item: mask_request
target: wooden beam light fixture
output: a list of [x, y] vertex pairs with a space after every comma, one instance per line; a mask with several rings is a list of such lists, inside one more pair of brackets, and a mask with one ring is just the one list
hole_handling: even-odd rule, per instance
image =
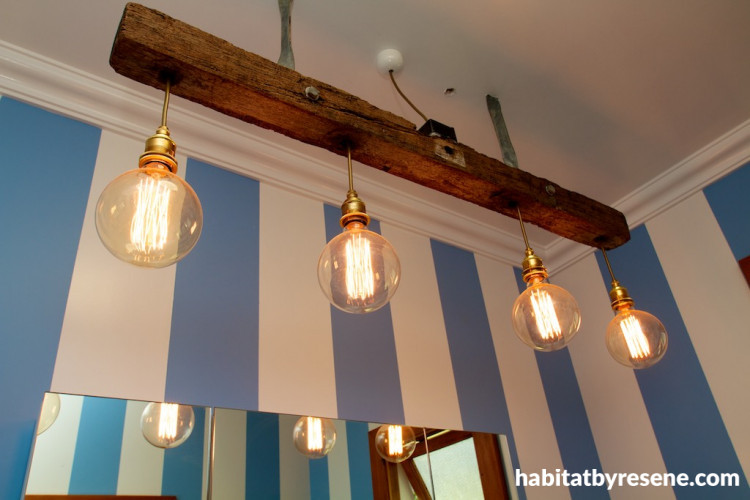
[[347, 155], [345, 144], [352, 144], [352, 158], [364, 164], [517, 219], [517, 206], [523, 206], [526, 221], [568, 239], [598, 248], [613, 249], [629, 240], [629, 229], [624, 215], [613, 208], [477, 152], [469, 147], [451, 140], [420, 134], [412, 122], [374, 106], [357, 97], [237, 47], [221, 39], [159, 12], [131, 2], [125, 8], [112, 48], [110, 64], [119, 74], [159, 89], [165, 88], [160, 76], [167, 72], [177, 76], [172, 93], [225, 114], [341, 155]]

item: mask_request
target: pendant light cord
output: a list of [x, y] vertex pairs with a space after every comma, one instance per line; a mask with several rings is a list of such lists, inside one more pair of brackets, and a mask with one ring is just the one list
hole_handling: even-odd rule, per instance
[[607, 255], [606, 250], [603, 249], [605, 248], [600, 248], [600, 249], [602, 253], [608, 270], [611, 277], [613, 284], [617, 281], [615, 278], [610, 262]]
[[165, 89], [165, 95], [162, 113], [161, 124], [162, 127], [166, 127], [167, 119], [167, 113], [169, 102], [171, 84], [169, 79], [167, 79]]
[[406, 102], [406, 103], [410, 105], [412, 109], [420, 115], [424, 121], [428, 121], [427, 116], [420, 111], [406, 96], [401, 90], [398, 85], [393, 75], [394, 71], [389, 69], [389, 75], [392, 82], [395, 88], [399, 94]]
[[523, 237], [525, 245], [527, 250], [530, 250], [530, 247], [524, 224], [519, 206], [516, 206], [518, 215], [518, 219], [520, 224]]
[[347, 158], [348, 170], [349, 190], [350, 192], [354, 191], [353, 184], [353, 174], [352, 167], [351, 152], [351, 148], [349, 144], [347, 144]]

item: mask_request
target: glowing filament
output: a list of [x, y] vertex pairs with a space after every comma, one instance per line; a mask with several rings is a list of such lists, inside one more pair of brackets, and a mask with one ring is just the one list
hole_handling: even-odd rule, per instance
[[130, 235], [131, 241], [138, 251], [148, 253], [154, 250], [163, 250], [168, 237], [168, 216], [170, 191], [166, 183], [162, 183], [150, 176], [139, 181], [136, 205], [136, 211], [131, 223]]
[[322, 423], [320, 419], [315, 417], [307, 417], [307, 448], [311, 451], [321, 451], [323, 448], [323, 436]]
[[173, 440], [177, 434], [179, 404], [163, 403], [162, 402], [160, 410], [159, 425], [158, 436], [163, 439], [168, 440]]
[[631, 359], [639, 360], [649, 358], [651, 351], [649, 344], [638, 320], [630, 314], [620, 324], [621, 329], [629, 351]]
[[374, 290], [375, 286], [371, 252], [369, 240], [359, 235], [353, 235], [346, 243], [346, 279], [347, 293], [350, 298], [356, 300], [362, 300], [370, 298], [374, 295]]
[[389, 455], [394, 456], [399, 456], [403, 454], [403, 443], [402, 430], [401, 426], [395, 425], [388, 425], [388, 451]]
[[530, 296], [537, 327], [541, 335], [543, 340], [551, 341], [555, 341], [562, 337], [562, 331], [555, 311], [553, 302], [549, 294], [543, 290], [533, 290]]

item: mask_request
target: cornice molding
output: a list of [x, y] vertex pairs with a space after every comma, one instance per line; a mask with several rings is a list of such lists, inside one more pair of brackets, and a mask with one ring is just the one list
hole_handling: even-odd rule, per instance
[[[173, 130], [179, 129], [179, 145], [181, 153], [322, 202], [338, 205], [343, 201], [344, 169], [341, 158], [268, 131], [237, 122], [237, 127], [190, 109], [190, 103], [173, 102], [170, 106], [170, 124]], [[0, 40], [0, 93], [129, 137], [145, 140], [157, 123], [161, 100], [66, 65]], [[511, 265], [519, 266], [523, 246], [520, 235], [507, 232], [467, 214], [480, 208], [452, 198], [400, 179], [391, 179], [381, 172], [355, 166], [357, 189], [365, 195], [372, 215], [381, 220], [461, 247]], [[745, 163], [750, 157], [750, 119], [615, 203], [614, 207], [625, 214], [631, 228], [645, 222]], [[553, 271], [558, 272], [591, 253], [592, 248], [558, 237], [548, 245], [532, 244]]]

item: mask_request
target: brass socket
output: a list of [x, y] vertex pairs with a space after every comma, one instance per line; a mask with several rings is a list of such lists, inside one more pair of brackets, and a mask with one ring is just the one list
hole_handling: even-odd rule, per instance
[[177, 163], [175, 158], [176, 148], [176, 144], [169, 135], [169, 129], [165, 126], [161, 126], [156, 131], [156, 133], [147, 139], [145, 145], [145, 152], [140, 158], [139, 165], [142, 166], [151, 161], [156, 161], [165, 165], [173, 173], [177, 173]]
[[618, 281], [613, 280], [611, 289], [609, 295], [611, 302], [611, 306], [614, 311], [620, 310], [620, 309], [633, 306], [634, 302], [626, 288], [620, 285]]
[[543, 264], [542, 259], [535, 254], [531, 248], [527, 248], [526, 251], [524, 260], [522, 262], [522, 277], [525, 283], [529, 283], [533, 278], [546, 279], [548, 276], [548, 272]]
[[370, 218], [367, 214], [365, 204], [358, 196], [357, 192], [354, 190], [348, 190], [347, 197], [341, 207], [342, 215], [340, 219], [340, 225], [344, 227], [351, 222], [355, 221], [360, 222], [366, 226], [370, 223]]

